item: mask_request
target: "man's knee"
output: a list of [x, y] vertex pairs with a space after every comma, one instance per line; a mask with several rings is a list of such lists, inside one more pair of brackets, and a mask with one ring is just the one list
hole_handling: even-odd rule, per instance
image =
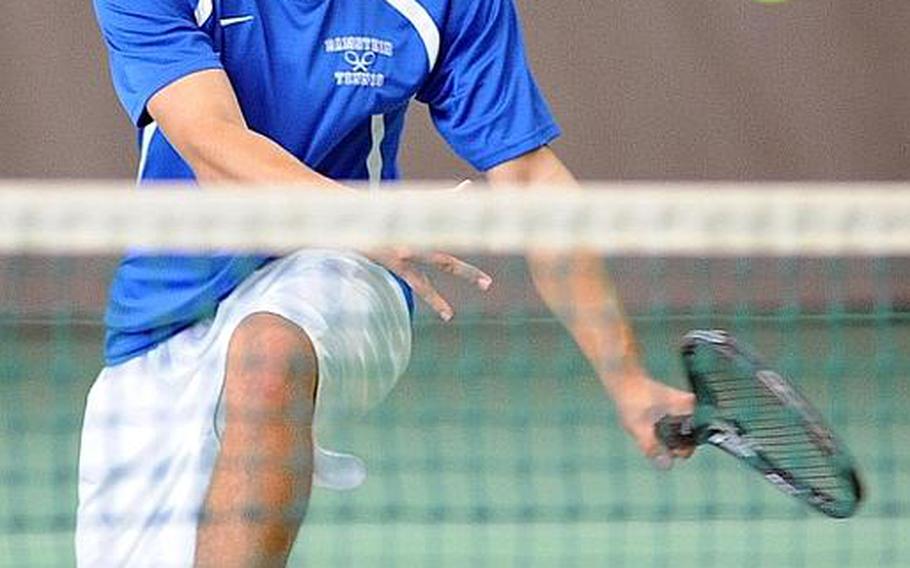
[[238, 325], [231, 338], [228, 355], [226, 385], [228, 403], [254, 404], [277, 409], [305, 401], [311, 404], [315, 396], [317, 376], [316, 354], [310, 339], [302, 329], [285, 318], [270, 313], [256, 313], [247, 317]]

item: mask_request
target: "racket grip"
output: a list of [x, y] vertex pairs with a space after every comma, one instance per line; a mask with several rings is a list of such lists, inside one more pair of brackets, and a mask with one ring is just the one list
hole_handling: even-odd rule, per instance
[[686, 416], [670, 416], [669, 415], [661, 418], [655, 425], [655, 433], [657, 437], [665, 447], [671, 450], [688, 448], [697, 445], [694, 423], [692, 415]]

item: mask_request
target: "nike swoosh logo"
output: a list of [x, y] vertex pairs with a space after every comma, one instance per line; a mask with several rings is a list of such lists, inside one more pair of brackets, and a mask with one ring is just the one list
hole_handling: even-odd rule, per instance
[[226, 27], [243, 23], [246, 23], [254, 20], [254, 16], [242, 16], [240, 17], [236, 17], [226, 18], [220, 19], [220, 24], [222, 27]]

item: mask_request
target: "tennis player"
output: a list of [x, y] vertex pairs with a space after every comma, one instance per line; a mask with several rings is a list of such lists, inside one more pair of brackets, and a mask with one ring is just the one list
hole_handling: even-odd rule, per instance
[[[79, 566], [283, 566], [301, 524], [312, 483], [336, 489], [356, 487], [366, 475], [360, 459], [319, 448], [314, 433], [325, 420], [365, 410], [384, 398], [408, 364], [415, 294], [448, 321], [455, 310], [436, 290], [423, 269], [446, 271], [485, 291], [493, 281], [479, 269], [443, 252], [303, 250], [281, 258], [243, 255], [128, 254], [113, 280], [106, 318], [106, 365], [89, 393], [82, 437], [76, 546]], [[513, 0], [95, 0], [96, 13], [108, 48], [115, 89], [139, 134], [141, 186], [164, 180], [266, 182], [345, 191], [348, 179], [378, 184], [399, 177], [396, 157], [408, 103], [415, 98], [428, 106], [438, 131], [456, 152], [494, 184], [575, 183], [572, 175], [547, 145], [560, 133], [528, 67]], [[530, 258], [531, 273], [542, 298], [566, 324], [616, 404], [623, 424], [647, 456], [661, 452], [652, 430], [657, 415], [690, 412], [693, 398], [650, 379], [641, 366], [632, 333], [596, 257]]]

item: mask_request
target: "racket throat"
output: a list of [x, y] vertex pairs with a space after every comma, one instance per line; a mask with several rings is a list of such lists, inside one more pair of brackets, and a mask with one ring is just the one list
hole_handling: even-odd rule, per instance
[[696, 436], [700, 443], [707, 443], [713, 445], [734, 456], [741, 459], [750, 460], [757, 457], [759, 448], [753, 440], [743, 435], [741, 429], [733, 422], [716, 420], [702, 428]]

